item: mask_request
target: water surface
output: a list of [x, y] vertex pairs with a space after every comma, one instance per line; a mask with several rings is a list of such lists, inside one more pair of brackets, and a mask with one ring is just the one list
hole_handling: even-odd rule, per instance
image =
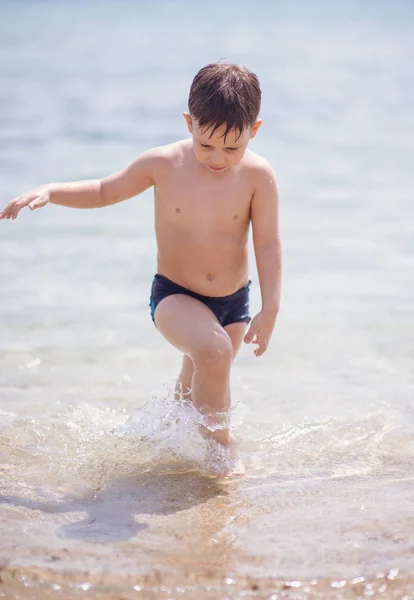
[[[4, 2], [0, 8], [0, 203], [42, 183], [104, 176], [120, 168], [146, 148], [187, 136], [183, 119], [191, 79], [202, 65], [222, 58], [249, 65], [262, 80], [264, 125], [251, 147], [271, 161], [279, 181], [284, 261], [282, 306], [272, 343], [265, 355], [257, 360], [249, 347], [242, 347], [233, 369], [234, 426], [248, 474], [242, 481], [220, 482], [202, 469], [204, 447], [191, 418], [180, 416], [167, 394], [180, 367], [180, 357], [158, 334], [149, 317], [148, 298], [156, 263], [152, 192], [102, 211], [77, 211], [54, 206], [0, 224], [0, 541], [0, 559], [4, 568], [2, 597], [34, 597], [130, 598], [145, 594], [149, 598], [298, 598], [385, 594], [392, 599], [411, 593], [413, 527], [410, 503], [413, 482], [414, 426], [412, 403], [414, 388], [414, 207], [412, 167], [414, 155], [413, 7], [410, 3], [237, 2], [198, 4], [181, 1], [152, 3], [109, 2], [97, 3]], [[260, 308], [259, 287], [251, 250], [252, 312]]]

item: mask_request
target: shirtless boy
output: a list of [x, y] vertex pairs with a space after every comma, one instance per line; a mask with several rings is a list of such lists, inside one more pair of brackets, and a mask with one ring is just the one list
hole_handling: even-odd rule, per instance
[[[177, 389], [189, 395], [199, 410], [208, 411], [211, 416], [227, 413], [231, 403], [229, 382], [231, 366], [242, 342], [257, 344], [254, 354], [261, 357], [268, 346], [279, 308], [281, 280], [281, 246], [278, 223], [278, 196], [274, 173], [268, 162], [247, 148], [250, 139], [254, 138], [262, 123], [259, 117], [261, 93], [257, 76], [244, 66], [220, 63], [203, 67], [193, 80], [189, 96], [189, 113], [183, 113], [191, 138], [144, 152], [122, 170], [103, 179], [44, 185], [9, 202], [0, 215], [0, 219], [14, 219], [25, 205], [34, 210], [51, 203], [74, 208], [101, 208], [129, 199], [154, 185], [155, 203], [155, 226], [158, 249], [157, 271], [151, 289], [151, 315], [159, 332], [183, 354], [182, 368], [177, 381]], [[263, 307], [249, 324], [248, 234], [251, 223]], [[235, 450], [228, 426], [211, 433], [218, 443]]]

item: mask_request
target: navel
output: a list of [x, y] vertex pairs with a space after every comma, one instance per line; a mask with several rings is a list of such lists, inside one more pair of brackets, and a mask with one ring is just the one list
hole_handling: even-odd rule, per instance
[[238, 215], [235, 215], [233, 218], [233, 220], [238, 220], [239, 216], [238, 218]]
[[209, 281], [213, 281], [214, 278], [212, 274], [208, 273], [206, 276], [207, 280]]
[[175, 211], [177, 213], [181, 213], [181, 209], [180, 208], [176, 208]]

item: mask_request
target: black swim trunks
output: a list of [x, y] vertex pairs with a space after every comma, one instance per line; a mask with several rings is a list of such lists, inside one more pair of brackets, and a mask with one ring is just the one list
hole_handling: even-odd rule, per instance
[[249, 292], [251, 283], [250, 279], [246, 285], [234, 293], [226, 296], [220, 297], [203, 296], [175, 283], [164, 276], [156, 274], [152, 284], [150, 302], [152, 320], [154, 321], [154, 313], [157, 306], [160, 301], [169, 296], [175, 294], [183, 294], [194, 298], [200, 301], [212, 310], [220, 323], [223, 327], [232, 323], [241, 322], [249, 323], [251, 319], [249, 315]]

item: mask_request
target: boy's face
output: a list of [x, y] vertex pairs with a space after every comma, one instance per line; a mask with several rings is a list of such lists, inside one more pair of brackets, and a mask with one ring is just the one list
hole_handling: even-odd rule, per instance
[[213, 128], [205, 129], [200, 128], [197, 121], [187, 113], [183, 113], [193, 140], [193, 151], [196, 159], [210, 170], [216, 172], [221, 172], [229, 169], [238, 163], [242, 158], [247, 148], [250, 139], [254, 138], [262, 122], [261, 120], [256, 121], [253, 127], [245, 128], [240, 136], [238, 131], [231, 130], [224, 139], [224, 133], [226, 128], [224, 125], [219, 128], [211, 135]]

